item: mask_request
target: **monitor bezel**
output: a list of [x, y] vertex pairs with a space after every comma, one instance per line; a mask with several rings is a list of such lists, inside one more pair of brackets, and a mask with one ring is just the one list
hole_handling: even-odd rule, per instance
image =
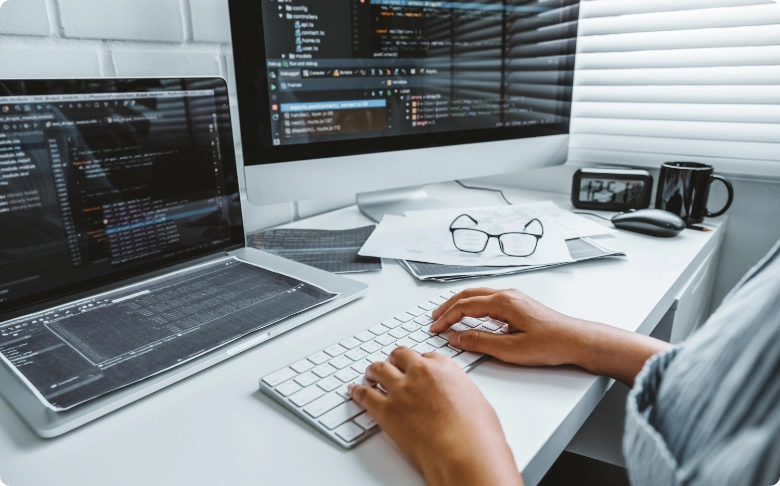
[[9, 315], [18, 316], [24, 309], [33, 308], [39, 309], [47, 303], [61, 300], [70, 296], [81, 295], [88, 291], [133, 279], [139, 279], [189, 262], [193, 262], [215, 254], [221, 254], [245, 247], [244, 225], [240, 199], [239, 178], [230, 107], [228, 86], [225, 78], [212, 76], [204, 77], [185, 77], [82, 78], [62, 79], [0, 79], [0, 105], [3, 98], [9, 96], [26, 96], [62, 94], [86, 94], [169, 91], [161, 88], [159, 83], [163, 81], [190, 82], [214, 81], [218, 117], [229, 123], [219, 125], [219, 133], [222, 140], [223, 169], [225, 174], [226, 198], [234, 203], [229, 204], [230, 241], [182, 255], [178, 255], [141, 264], [99, 276], [39, 292], [0, 304], [0, 323]]
[[[556, 116], [563, 116], [566, 122], [552, 125], [468, 130], [410, 135], [389, 136], [327, 142], [305, 143], [273, 146], [270, 122], [271, 109], [268, 93], [268, 73], [263, 24], [262, 6], [260, 2], [247, 2], [240, 0], [228, 0], [234, 56], [234, 68], [241, 126], [243, 162], [245, 166], [277, 164], [307, 160], [421, 149], [569, 134], [572, 97], [573, 93], [573, 65], [561, 95], [557, 99]], [[574, 22], [574, 50], [576, 54], [578, 22]], [[571, 0], [572, 5], [579, 5], [579, 0]]]

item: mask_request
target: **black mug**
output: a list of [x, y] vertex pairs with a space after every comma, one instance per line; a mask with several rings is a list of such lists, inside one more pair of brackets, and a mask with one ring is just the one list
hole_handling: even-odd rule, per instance
[[[713, 167], [709, 165], [691, 162], [667, 162], [662, 165], [660, 173], [656, 199], [656, 208], [677, 214], [684, 220], [687, 226], [702, 223], [705, 217], [716, 217], [725, 213], [730, 207], [733, 201], [733, 187], [731, 183], [721, 176], [715, 175]], [[728, 193], [728, 200], [722, 209], [713, 213], [707, 209], [710, 187], [715, 180], [721, 181], [726, 186]]]

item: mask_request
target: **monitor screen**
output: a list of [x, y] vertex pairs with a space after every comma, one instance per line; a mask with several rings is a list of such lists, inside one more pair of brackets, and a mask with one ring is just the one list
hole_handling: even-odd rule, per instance
[[167, 79], [155, 80], [0, 81], [0, 312], [145, 272], [224, 249], [240, 246], [244, 240], [226, 83], [221, 79]]
[[465, 0], [459, 3], [406, 0], [265, 0], [254, 2], [231, 0], [230, 5], [245, 158], [247, 165], [559, 134], [568, 134], [579, 8], [578, 0]]

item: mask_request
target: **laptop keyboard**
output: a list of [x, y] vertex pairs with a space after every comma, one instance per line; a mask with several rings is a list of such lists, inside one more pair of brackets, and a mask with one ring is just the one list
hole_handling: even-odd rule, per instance
[[265, 393], [344, 448], [352, 448], [378, 431], [379, 427], [373, 417], [349, 397], [347, 387], [350, 383], [368, 384], [364, 378], [365, 369], [373, 362], [384, 361], [396, 347], [406, 346], [421, 354], [435, 352], [452, 359], [467, 371], [478, 365], [484, 355], [459, 350], [448, 345], [448, 336], [451, 332], [474, 329], [494, 333], [506, 333], [506, 324], [486, 318], [477, 319], [468, 317], [441, 334], [430, 333], [431, 312], [450, 298], [455, 292], [448, 292], [422, 303], [394, 317], [373, 325], [367, 329], [263, 377], [260, 381], [260, 389]]

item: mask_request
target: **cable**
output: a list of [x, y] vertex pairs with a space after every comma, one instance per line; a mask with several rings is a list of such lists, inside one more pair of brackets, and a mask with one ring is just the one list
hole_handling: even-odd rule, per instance
[[571, 211], [575, 214], [587, 215], [602, 219], [602, 220], [609, 221], [613, 221], [609, 218], [608, 218], [595, 214], [587, 212], [575, 211]]
[[474, 190], [479, 190], [493, 192], [500, 194], [501, 198], [509, 205], [514, 205], [505, 196], [502, 190], [470, 186], [466, 185], [459, 180], [455, 180], [455, 182], [465, 189]]

